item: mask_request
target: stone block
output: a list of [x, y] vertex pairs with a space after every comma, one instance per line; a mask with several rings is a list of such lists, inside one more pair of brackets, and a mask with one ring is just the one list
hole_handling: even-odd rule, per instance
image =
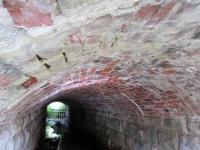
[[189, 133], [192, 134], [196, 134], [200, 135], [200, 123], [197, 121], [195, 121], [187, 120], [187, 128]]
[[178, 130], [182, 131], [182, 126], [180, 120], [176, 119], [178, 120], [174, 119], [170, 119], [167, 118], [163, 119], [163, 121], [164, 127], [173, 129], [174, 130]]
[[200, 150], [200, 138], [199, 136], [185, 135], [180, 135], [179, 138], [179, 150]]
[[164, 130], [159, 129], [157, 132], [157, 149], [162, 150], [177, 150], [178, 148], [178, 137], [176, 132], [172, 131], [165, 130], [163, 129]]

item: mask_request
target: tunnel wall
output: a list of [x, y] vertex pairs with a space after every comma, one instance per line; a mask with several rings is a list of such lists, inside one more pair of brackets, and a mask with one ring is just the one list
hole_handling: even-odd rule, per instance
[[116, 150], [200, 150], [200, 138], [198, 134], [199, 129], [198, 122], [193, 121], [184, 119], [157, 118], [155, 117], [144, 117], [138, 116], [131, 114], [126, 114], [114, 112], [94, 110], [87, 110], [73, 109], [72, 112], [74, 118], [73, 122], [76, 123], [76, 128], [89, 132], [96, 136], [101, 142], [102, 144], [107, 145], [108, 148]]
[[33, 113], [16, 119], [12, 122], [10, 122], [7, 124], [6, 129], [1, 130], [0, 137], [1, 137], [0, 144], [0, 150], [35, 150], [37, 147], [39, 137], [40, 139], [42, 129], [42, 125], [44, 118], [44, 113], [42, 112], [40, 113]]

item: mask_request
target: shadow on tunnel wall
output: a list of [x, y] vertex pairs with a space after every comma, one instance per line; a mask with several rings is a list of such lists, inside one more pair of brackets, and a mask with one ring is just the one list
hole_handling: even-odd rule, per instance
[[[88, 105], [83, 105], [85, 104], [81, 103], [81, 100], [69, 99], [68, 99], [66, 104], [69, 106], [69, 120], [68, 124], [69, 128], [69, 132], [66, 134], [64, 134], [62, 139], [66, 140], [63, 142], [64, 144], [62, 145], [62, 141], [60, 147], [67, 147], [66, 144], [70, 142], [68, 141], [72, 141], [72, 143], [74, 139], [78, 145], [82, 147], [81, 148], [80, 150], [106, 150], [109, 148], [103, 143], [102, 143], [98, 136], [92, 132], [91, 131], [88, 127], [90, 126], [87, 117], [87, 109], [96, 109], [92, 107], [94, 106]], [[60, 148], [59, 150], [65, 150], [61, 148]], [[78, 147], [77, 150], [79, 150]], [[69, 138], [70, 135], [70, 140]]]
[[[118, 112], [107, 109], [100, 109], [91, 104], [85, 103], [79, 99], [71, 98], [61, 98], [58, 100], [69, 106], [69, 129], [72, 134], [73, 138], [77, 139], [77, 141], [85, 143], [85, 139], [87, 139], [94, 142], [100, 149], [105, 150], [107, 149], [112, 150], [155, 150], [153, 149], [162, 150], [198, 150], [200, 146], [198, 141], [199, 137], [194, 134], [189, 133], [189, 134], [184, 133], [183, 123], [184, 122], [178, 119], [168, 118], [163, 118], [147, 116], [142, 116], [134, 114], [130, 114], [118, 111]], [[66, 145], [60, 146], [65, 147]]]

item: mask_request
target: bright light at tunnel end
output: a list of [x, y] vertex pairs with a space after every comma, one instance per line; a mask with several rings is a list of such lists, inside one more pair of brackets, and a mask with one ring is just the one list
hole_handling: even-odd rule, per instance
[[60, 102], [53, 102], [47, 106], [52, 109], [58, 110], [63, 107], [64, 107], [66, 106], [62, 103]]

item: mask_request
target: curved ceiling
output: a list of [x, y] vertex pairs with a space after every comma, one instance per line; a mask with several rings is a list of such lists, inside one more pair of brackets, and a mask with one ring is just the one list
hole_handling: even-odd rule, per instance
[[[199, 108], [200, 86], [200, 17], [200, 4], [198, 0], [184, 0], [180, 1], [176, 0], [113, 0], [68, 1], [64, 2], [60, 1], [48, 1], [36, 0], [32, 1], [14, 0], [3, 0], [0, 9], [0, 104], [0, 113], [5, 113], [11, 108], [16, 112], [28, 111], [38, 109], [34, 106], [42, 106], [48, 99], [64, 93], [68, 97], [75, 97], [78, 101], [89, 105], [93, 105], [98, 109], [109, 109], [115, 111], [122, 111], [134, 113], [140, 115], [146, 115], [162, 117], [188, 117], [198, 119], [200, 114]], [[2, 123], [5, 118], [1, 118]]]

